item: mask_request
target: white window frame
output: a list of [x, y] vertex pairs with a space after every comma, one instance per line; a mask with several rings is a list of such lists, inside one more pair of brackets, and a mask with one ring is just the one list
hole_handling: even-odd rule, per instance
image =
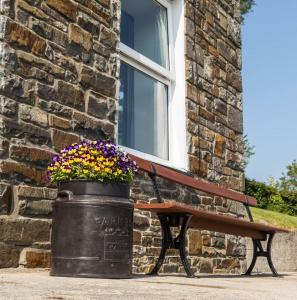
[[185, 89], [185, 79], [184, 36], [184, 0], [153, 0], [158, 2], [167, 9], [168, 27], [169, 53], [169, 70], [163, 67], [150, 59], [124, 44], [119, 42], [120, 60], [126, 63], [136, 69], [165, 84], [168, 88], [168, 126], [169, 142], [168, 146], [169, 152], [169, 159], [167, 160], [130, 148], [122, 146], [128, 152], [142, 157], [158, 163], [179, 169], [188, 170], [187, 148], [186, 141], [186, 105], [185, 100], [186, 96]]

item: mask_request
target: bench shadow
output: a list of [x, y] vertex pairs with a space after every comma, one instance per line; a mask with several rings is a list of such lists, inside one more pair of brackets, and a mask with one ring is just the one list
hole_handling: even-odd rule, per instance
[[[224, 278], [228, 279], [245, 278], [281, 278], [288, 277], [291, 275], [289, 274], [279, 274], [279, 276], [278, 277], [274, 277], [274, 276], [268, 273], [256, 273], [251, 275], [239, 274], [199, 274], [194, 277], [189, 279], [210, 278]], [[182, 274], [163, 274], [157, 275], [137, 274], [133, 274], [132, 277], [133, 279], [154, 278], [163, 278], [168, 277], [183, 278], [187, 278], [187, 276]]]

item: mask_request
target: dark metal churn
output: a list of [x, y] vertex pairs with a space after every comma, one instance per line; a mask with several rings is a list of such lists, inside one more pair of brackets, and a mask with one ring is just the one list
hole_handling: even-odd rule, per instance
[[80, 181], [60, 183], [58, 197], [54, 204], [53, 211], [52, 246], [52, 256], [51, 275], [56, 276], [88, 277], [107, 278], [130, 278], [132, 274], [133, 207], [133, 203], [129, 199], [129, 193], [130, 189], [129, 185], [116, 183], [104, 184], [96, 182]]

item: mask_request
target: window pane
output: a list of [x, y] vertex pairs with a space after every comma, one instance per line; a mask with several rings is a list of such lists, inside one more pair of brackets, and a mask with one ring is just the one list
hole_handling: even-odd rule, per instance
[[121, 85], [120, 89], [119, 110], [118, 141], [121, 145], [147, 153], [164, 159], [168, 159], [168, 97], [167, 86], [143, 73], [122, 62], [121, 61], [120, 77]]
[[154, 0], [122, 0], [121, 31], [121, 42], [139, 52], [167, 69], [169, 68], [168, 47], [167, 9]]

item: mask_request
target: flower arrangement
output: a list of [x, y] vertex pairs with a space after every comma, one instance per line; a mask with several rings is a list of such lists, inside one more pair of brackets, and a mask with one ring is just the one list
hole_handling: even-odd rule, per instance
[[100, 140], [91, 142], [85, 141], [80, 143], [76, 143], [61, 150], [60, 154], [54, 156], [52, 162], [48, 167], [48, 177], [52, 183], [77, 180], [86, 180], [102, 182], [114, 182], [131, 183], [134, 175], [138, 173], [138, 168], [136, 162], [130, 159], [127, 153], [123, 151], [120, 147], [109, 141]]

